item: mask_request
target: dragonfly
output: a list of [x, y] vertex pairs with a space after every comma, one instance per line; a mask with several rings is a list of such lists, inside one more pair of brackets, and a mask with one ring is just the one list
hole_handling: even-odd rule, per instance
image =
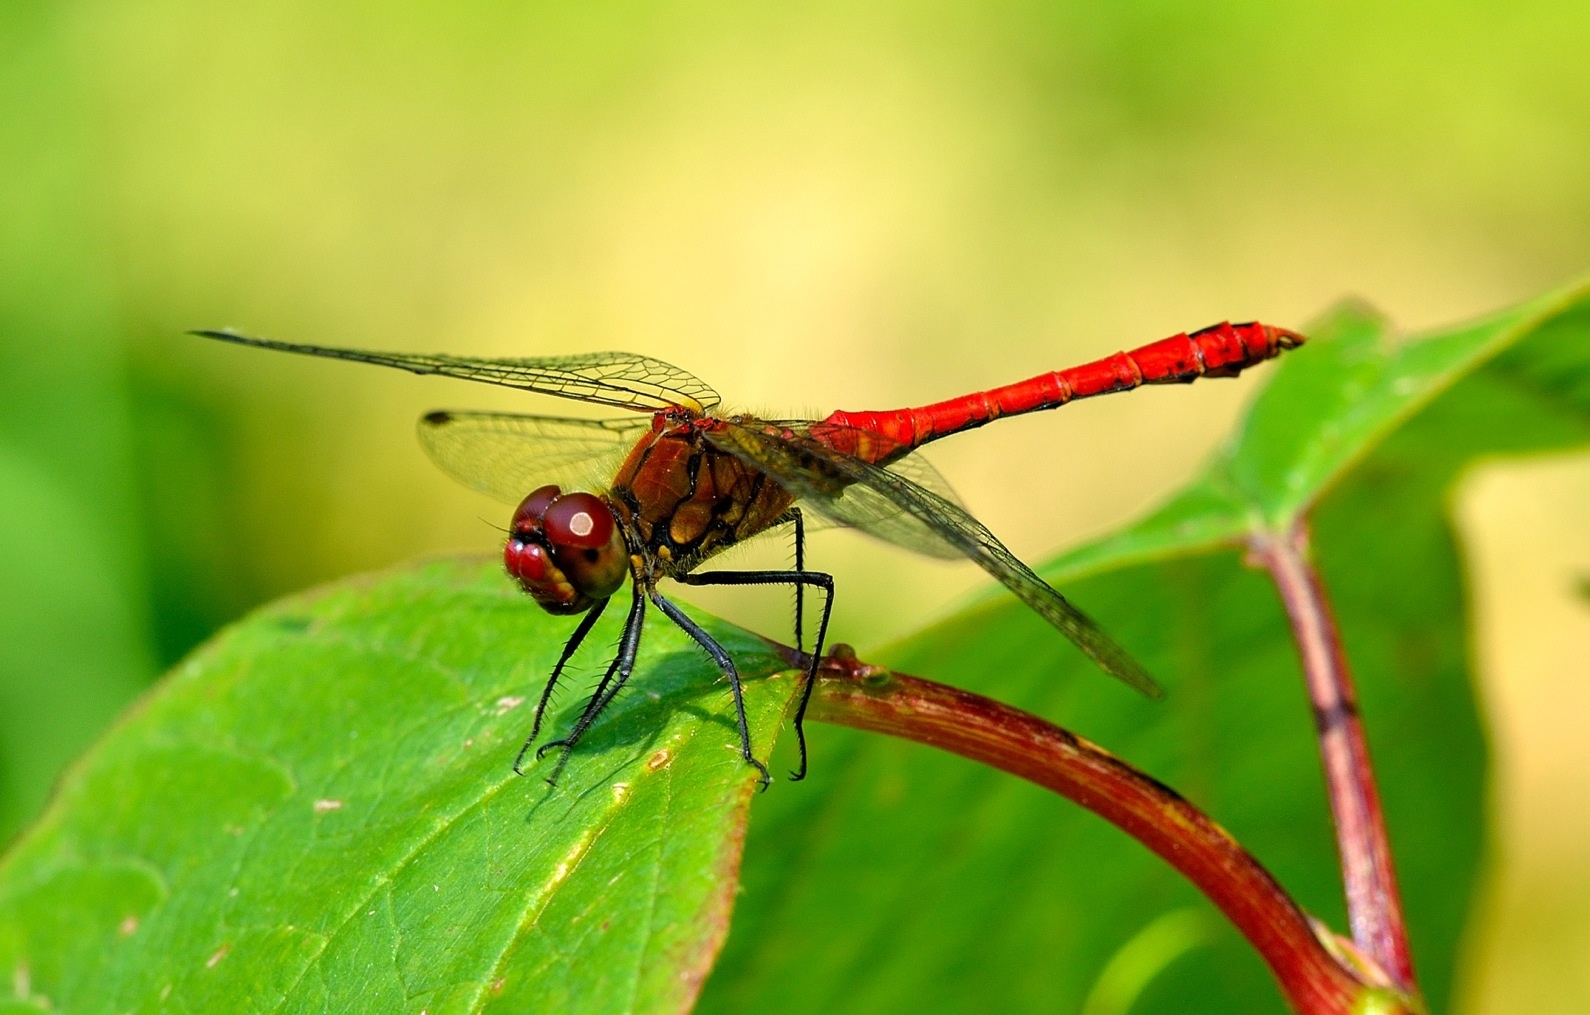
[[[720, 396], [697, 376], [651, 357], [621, 352], [518, 358], [484, 358], [371, 351], [278, 341], [225, 330], [196, 330], [195, 335], [246, 346], [379, 365], [529, 391], [627, 412], [624, 417], [596, 419], [481, 411], [432, 411], [418, 421], [419, 442], [436, 465], [463, 484], [514, 506], [503, 554], [504, 570], [539, 606], [555, 615], [580, 615], [539, 697], [528, 736], [512, 767], [520, 774], [565, 669], [628, 579], [631, 599], [616, 653], [569, 731], [537, 748], [536, 759], [561, 750], [548, 782], [555, 784], [580, 740], [626, 685], [635, 669], [648, 602], [687, 634], [712, 660], [732, 690], [741, 756], [766, 789], [771, 775], [752, 749], [740, 674], [728, 651], [657, 587], [666, 578], [688, 586], [788, 586], [794, 588], [796, 650], [802, 651], [805, 594], [822, 592], [822, 607], [793, 722], [800, 756], [794, 782], [809, 770], [804, 722], [833, 611], [834, 576], [806, 568], [804, 506], [820, 518], [934, 557], [972, 560], [1071, 641], [1102, 670], [1152, 698], [1163, 692], [1141, 665], [1085, 614], [1036, 574], [969, 512], [917, 450], [928, 443], [1009, 416], [1058, 407], [1080, 398], [1208, 377], [1231, 377], [1306, 341], [1298, 332], [1256, 322], [1224, 323], [1170, 337], [1085, 364], [924, 406], [886, 411], [836, 411], [821, 420], [779, 420], [722, 411]], [[793, 569], [699, 570], [712, 557], [755, 536], [787, 526], [794, 528]]]

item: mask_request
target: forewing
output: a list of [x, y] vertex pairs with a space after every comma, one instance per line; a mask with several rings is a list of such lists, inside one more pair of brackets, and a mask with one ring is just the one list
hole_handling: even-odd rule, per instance
[[520, 389], [607, 406], [650, 412], [680, 406], [702, 414], [721, 401], [711, 387], [686, 371], [656, 359], [624, 352], [607, 352], [548, 357], [487, 359], [436, 354], [393, 353], [315, 346], [246, 336], [229, 331], [201, 330], [193, 334], [224, 341], [274, 350], [394, 367], [418, 374], [432, 374]]
[[509, 504], [516, 504], [535, 488], [554, 483], [566, 491], [606, 489], [623, 458], [651, 423], [647, 419], [591, 420], [490, 412], [440, 411], [421, 417], [418, 426], [419, 442], [427, 454], [440, 469], [467, 486]]
[[[934, 547], [949, 548], [949, 555], [969, 557], [1060, 631], [1107, 672], [1152, 698], [1163, 692], [1142, 666], [1091, 620], [1019, 560], [983, 525], [961, 506], [894, 471], [826, 447], [818, 441], [791, 430], [729, 424], [708, 433], [712, 442], [761, 468], [797, 496], [812, 510], [909, 548], [931, 552], [924, 543], [924, 531]], [[879, 513], [877, 501], [888, 502], [893, 513]]]

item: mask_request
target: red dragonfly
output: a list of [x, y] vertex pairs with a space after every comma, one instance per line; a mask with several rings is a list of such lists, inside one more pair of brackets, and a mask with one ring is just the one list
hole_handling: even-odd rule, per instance
[[[727, 651], [656, 588], [664, 577], [689, 585], [790, 585], [796, 592], [795, 641], [801, 647], [804, 592], [809, 587], [824, 592], [822, 615], [794, 722], [800, 753], [796, 781], [808, 770], [803, 722], [827, 632], [833, 597], [833, 576], [805, 568], [802, 504], [826, 519], [928, 555], [973, 560], [1070, 639], [1103, 670], [1151, 697], [1162, 693], [1146, 671], [1092, 621], [1027, 567], [963, 507], [935, 471], [913, 452], [929, 441], [984, 425], [995, 418], [1057, 407], [1072, 400], [1156, 383], [1188, 383], [1200, 377], [1230, 377], [1305, 341], [1295, 331], [1255, 323], [1217, 325], [1017, 383], [925, 406], [882, 412], [834, 412], [821, 421], [768, 420], [745, 414], [719, 414], [720, 396], [694, 375], [653, 358], [625, 353], [501, 359], [374, 352], [281, 342], [219, 330], [195, 334], [244, 345], [382, 365], [532, 391], [641, 414], [603, 421], [495, 412], [436, 411], [419, 420], [419, 441], [438, 467], [466, 485], [516, 505], [504, 551], [505, 569], [536, 602], [553, 614], [582, 614], [540, 696], [529, 735], [513, 766], [520, 774], [558, 679], [626, 578], [632, 578], [631, 602], [617, 653], [570, 732], [536, 751], [563, 750], [548, 781], [554, 783], [583, 735], [629, 680], [634, 667], [648, 601], [686, 632], [717, 664], [733, 691], [742, 757], [768, 785], [768, 769], [753, 755], [738, 672]], [[795, 529], [793, 570], [698, 571], [701, 564], [728, 547], [783, 524]]]

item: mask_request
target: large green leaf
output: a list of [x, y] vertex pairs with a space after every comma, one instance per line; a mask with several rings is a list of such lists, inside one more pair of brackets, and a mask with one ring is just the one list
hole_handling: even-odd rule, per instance
[[[657, 618], [647, 627], [644, 669], [589, 735], [555, 788], [509, 770], [538, 687], [567, 635], [568, 621], [544, 615], [491, 565], [439, 562], [276, 605], [234, 627], [178, 669], [71, 771], [50, 809], [0, 867], [0, 969], [13, 971], [32, 1007], [74, 1011], [678, 1011], [693, 999], [726, 931], [755, 773], [739, 757], [727, 689], [685, 634]], [[760, 679], [783, 665], [764, 643], [731, 631], [724, 639], [745, 672], [754, 740], [764, 752], [777, 732], [793, 680]], [[619, 619], [609, 616], [591, 637], [592, 660], [616, 639]], [[566, 693], [551, 728], [567, 728], [581, 695]], [[579, 669], [572, 686], [585, 689], [594, 661]]]
[[[1581, 446], [1590, 440], [1590, 287], [1580, 287], [1474, 325], [1400, 342], [1375, 315], [1349, 306], [1311, 328], [1312, 344], [1284, 358], [1234, 441], [1184, 493], [1140, 523], [1058, 560], [1045, 572], [1145, 661], [1170, 691], [1162, 705], [1136, 699], [1099, 676], [1016, 603], [995, 597], [871, 660], [978, 691], [1046, 715], [1146, 768], [1199, 803], [1258, 855], [1309, 910], [1344, 929], [1340, 880], [1308, 703], [1285, 619], [1267, 576], [1243, 567], [1239, 543], [1249, 532], [1284, 527], [1313, 504], [1314, 552], [1333, 598], [1360, 691], [1423, 984], [1435, 1010], [1447, 1009], [1458, 941], [1468, 914], [1483, 838], [1485, 748], [1468, 669], [1461, 563], [1444, 510], [1456, 473], [1479, 456]], [[1118, 982], [1147, 983], [1131, 1012], [1278, 1011], [1282, 1003], [1255, 955], [1186, 884], [1155, 858], [1091, 815], [1001, 775], [921, 748], [824, 728], [814, 733], [812, 788], [769, 794], [752, 829], [743, 897], [727, 950], [702, 1000], [706, 1011], [1078, 1010], [1119, 1011]], [[1176, 939], [1183, 952], [1154, 945], [1166, 925], [1206, 927]]]

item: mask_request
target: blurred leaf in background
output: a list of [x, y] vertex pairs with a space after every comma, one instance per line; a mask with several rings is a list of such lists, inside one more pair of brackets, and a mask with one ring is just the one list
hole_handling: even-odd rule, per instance
[[[1590, 263], [1590, 8], [1560, 3], [1358, 6], [898, 2], [789, 8], [641, 3], [600, 6], [135, 2], [15, 2], [0, 8], [0, 347], [5, 350], [0, 531], [6, 580], [0, 757], [11, 829], [41, 802], [52, 774], [157, 668], [244, 607], [316, 582], [442, 549], [493, 547], [500, 510], [433, 473], [412, 441], [413, 418], [435, 407], [527, 408], [525, 400], [358, 368], [195, 346], [185, 328], [228, 325], [304, 341], [484, 355], [630, 348], [681, 364], [753, 409], [792, 413], [915, 403], [1007, 381], [1231, 316], [1297, 324], [1346, 293], [1362, 293], [1407, 327], [1450, 322], [1545, 291]], [[1579, 735], [1553, 722], [1583, 701], [1559, 686], [1590, 636], [1583, 609], [1560, 610], [1590, 562], [1583, 460], [1544, 486], [1518, 471], [1466, 489], [1465, 536], [1482, 549], [1477, 590], [1489, 704], [1500, 727], [1506, 939], [1476, 939], [1486, 998], [1552, 989], [1527, 956], [1590, 941], [1590, 918], [1561, 899], [1590, 898], [1590, 828], [1561, 815], [1590, 811], [1590, 766]], [[1143, 393], [991, 428], [933, 456], [979, 517], [1028, 558], [1108, 528], [1185, 482], [1240, 410], [1248, 384]], [[980, 581], [978, 576], [824, 533], [812, 551], [842, 581], [835, 635], [864, 645], [907, 632]], [[787, 624], [782, 596], [699, 597], [708, 608], [766, 632]], [[1030, 468], [1034, 447], [1058, 465]]]
[[6, 356], [0, 374], [0, 576], [5, 606], [0, 611], [0, 839], [8, 839], [41, 805], [56, 774], [158, 670], [149, 632], [143, 519], [139, 510], [130, 418], [111, 268], [91, 195], [97, 190], [85, 155], [93, 145], [83, 86], [66, 54], [71, 44], [62, 12], [46, 5], [19, 4], [0, 10], [0, 332]]

